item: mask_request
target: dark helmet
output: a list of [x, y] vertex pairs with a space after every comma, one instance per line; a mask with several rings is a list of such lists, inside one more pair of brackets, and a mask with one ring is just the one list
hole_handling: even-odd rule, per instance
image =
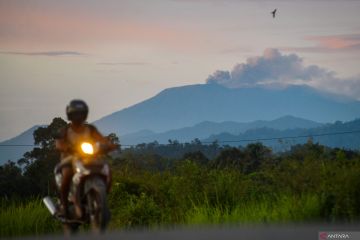
[[82, 100], [73, 100], [67, 105], [66, 110], [67, 118], [74, 123], [84, 123], [87, 118], [87, 117], [89, 110], [87, 104]]

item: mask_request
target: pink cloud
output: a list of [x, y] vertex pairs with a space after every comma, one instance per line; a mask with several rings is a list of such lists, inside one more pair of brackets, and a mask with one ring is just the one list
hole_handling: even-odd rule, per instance
[[97, 15], [91, 12], [79, 11], [73, 12], [48, 8], [44, 9], [36, 8], [29, 8], [10, 5], [6, 7], [0, 7], [0, 49], [5, 50], [37, 50], [46, 47], [53, 47], [65, 49], [69, 48], [99, 45], [111, 43], [116, 44], [127, 42], [132, 43], [148, 44], [160, 47], [166, 47], [179, 50], [190, 49], [194, 49], [204, 44], [199, 38], [201, 36], [194, 31], [176, 28], [163, 24], [152, 22], [141, 22], [130, 19], [116, 18], [112, 18], [102, 15]]
[[304, 39], [316, 43], [315, 46], [305, 47], [291, 47], [279, 48], [284, 51], [308, 52], [335, 53], [341, 51], [360, 51], [360, 34], [349, 34], [345, 35], [341, 35], [321, 36], [309, 36]]
[[307, 40], [317, 42], [319, 47], [322, 47], [332, 49], [346, 49], [351, 48], [360, 44], [360, 34], [355, 34], [351, 35], [344, 35], [324, 36], [313, 36], [307, 37]]

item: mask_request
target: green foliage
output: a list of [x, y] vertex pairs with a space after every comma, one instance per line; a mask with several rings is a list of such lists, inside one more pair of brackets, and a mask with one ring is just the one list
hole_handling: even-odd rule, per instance
[[[202, 161], [203, 157], [198, 153], [185, 154], [183, 160], [177, 161], [165, 170], [150, 171], [146, 165], [139, 167], [134, 171], [129, 171], [129, 165], [123, 165], [115, 170], [115, 184], [110, 197], [114, 200], [126, 196], [141, 198], [143, 193], [152, 209], [161, 209], [161, 217], [156, 213], [152, 223], [145, 226], [168, 224], [188, 224], [231, 223], [244, 222], [335, 221], [339, 220], [356, 221], [360, 219], [360, 153], [337, 149], [329, 149], [310, 141], [306, 144], [296, 146], [292, 151], [279, 155], [273, 155], [269, 149], [259, 144], [252, 144], [243, 149], [233, 148], [225, 148], [214, 160], [208, 160], [206, 164]], [[126, 203], [112, 205], [126, 208]], [[144, 225], [133, 221], [131, 226]], [[113, 225], [120, 227], [129, 226], [120, 224]]]
[[221, 151], [225, 147], [221, 147], [216, 141], [210, 144], [202, 144], [199, 139], [195, 139], [189, 143], [180, 143], [176, 140], [169, 140], [169, 143], [165, 145], [164, 144], [160, 144], [156, 141], [146, 144], [145, 143], [139, 144], [134, 147], [128, 148], [123, 150], [125, 154], [125, 152], [130, 152], [136, 155], [140, 154], [154, 154], [169, 159], [179, 159], [183, 158], [184, 154], [199, 152], [201, 152], [206, 158], [211, 159], [217, 156]]
[[21, 169], [17, 166], [16, 166], [14, 162], [8, 162], [0, 167], [0, 197], [9, 197], [15, 195], [22, 197], [28, 193], [26, 180], [23, 178]]
[[107, 137], [110, 141], [111, 143], [115, 144], [119, 144], [120, 142], [120, 141], [116, 134], [114, 133], [110, 133]]
[[16, 201], [9, 201], [2, 200], [0, 205], [1, 209], [0, 214], [0, 237], [6, 236], [8, 237], [12, 236], [27, 235], [35, 235], [48, 234], [61, 231], [61, 225], [52, 218], [48, 211], [43, 204], [41, 200], [36, 199], [34, 200], [30, 200], [25, 203], [19, 203]]

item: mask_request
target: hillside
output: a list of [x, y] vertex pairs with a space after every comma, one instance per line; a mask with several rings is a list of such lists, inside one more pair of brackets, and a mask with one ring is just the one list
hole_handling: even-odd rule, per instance
[[150, 130], [154, 132], [163, 132], [195, 125], [204, 121], [217, 122], [231, 121], [238, 122], [249, 122], [259, 120], [272, 120], [286, 115], [290, 115], [322, 123], [329, 122], [333, 122], [337, 120], [346, 121], [352, 120], [360, 116], [360, 102], [342, 98], [338, 96], [331, 96], [317, 91], [309, 87], [301, 86], [293, 86], [283, 89], [270, 89], [257, 87], [251, 88], [240, 88], [234, 89], [226, 88], [216, 84], [200, 84], [166, 89], [155, 96], [149, 99], [95, 121], [95, 123], [100, 129], [106, 133], [115, 132], [119, 135], [123, 135], [137, 132], [144, 129]]
[[[258, 87], [233, 89], [214, 84], [198, 84], [166, 89], [149, 99], [104, 117], [93, 123], [105, 134], [114, 132], [121, 137], [125, 144], [154, 141], [165, 142], [169, 139], [178, 139], [182, 141], [187, 141], [197, 138], [207, 139], [211, 134], [219, 134], [223, 132], [227, 132], [235, 136], [249, 129], [265, 127], [280, 130], [296, 127], [305, 128], [316, 127], [310, 124], [340, 121], [349, 121], [360, 117], [360, 102], [339, 96], [333, 96], [322, 93], [305, 86], [292, 86], [282, 89], [271, 89]], [[24, 152], [28, 151], [30, 147], [1, 147], [0, 152], [0, 165], [9, 159], [18, 160]], [[3, 144], [32, 144], [33, 127], [19, 136], [1, 143]], [[293, 122], [289, 126], [286, 118], [280, 119], [284, 116], [295, 116], [299, 119], [308, 119], [310, 125], [298, 126]], [[274, 119], [278, 120], [269, 125], [269, 121]]]
[[168, 131], [161, 133], [155, 133], [151, 131], [140, 131], [132, 134], [131, 133], [120, 137], [122, 144], [133, 144], [146, 143], [156, 141], [160, 143], [167, 143], [169, 139], [175, 140], [175, 139], [181, 142], [188, 142], [197, 138], [202, 139], [214, 134], [219, 134], [225, 132], [233, 134], [238, 134], [246, 131], [246, 130], [266, 127], [281, 130], [299, 128], [314, 128], [322, 125], [322, 124], [312, 121], [291, 116], [286, 116], [270, 121], [261, 120], [245, 123], [241, 123], [229, 121], [219, 123], [207, 121], [202, 122], [193, 126]]

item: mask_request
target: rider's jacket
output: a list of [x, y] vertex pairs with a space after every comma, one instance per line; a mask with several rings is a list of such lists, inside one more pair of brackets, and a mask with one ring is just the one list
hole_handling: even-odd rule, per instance
[[[79, 132], [74, 131], [70, 124], [69, 124], [62, 129], [61, 129], [58, 135], [57, 140], [61, 140], [71, 148], [76, 148], [80, 143], [84, 142], [88, 142], [92, 143], [95, 141], [94, 136], [98, 131], [95, 126], [94, 126], [90, 124], [84, 124], [84, 127], [85, 126], [83, 131]], [[63, 152], [61, 156], [61, 160], [62, 159], [72, 153], [70, 152]]]
[[88, 125], [85, 125], [84, 131], [80, 132], [81, 133], [76, 132], [70, 127], [69, 126], [66, 130], [66, 139], [65, 139], [67, 143], [73, 146], [75, 146], [80, 143], [83, 142], [92, 142], [92, 136], [90, 128]]

